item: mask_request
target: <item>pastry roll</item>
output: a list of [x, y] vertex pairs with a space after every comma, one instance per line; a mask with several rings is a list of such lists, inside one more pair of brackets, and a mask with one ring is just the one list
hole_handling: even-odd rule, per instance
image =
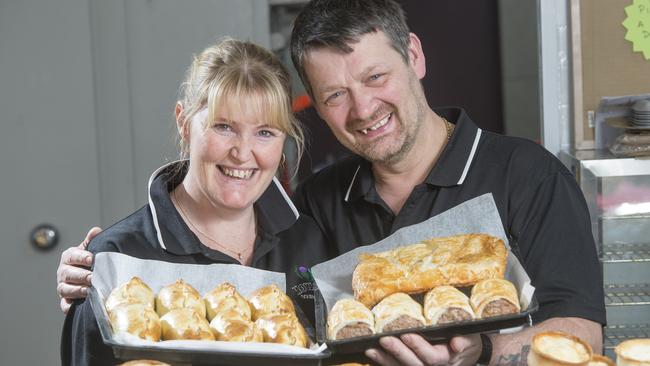
[[211, 331], [208, 323], [204, 316], [199, 315], [196, 311], [190, 308], [179, 308], [168, 311], [165, 315], [160, 318], [162, 329], [162, 338], [165, 340], [215, 340]]
[[108, 313], [109, 313], [118, 305], [124, 303], [141, 303], [146, 305], [152, 309], [154, 309], [154, 294], [151, 288], [138, 277], [132, 277], [129, 281], [113, 289], [105, 302], [105, 306]]
[[528, 366], [545, 366], [556, 365], [577, 366], [582, 365], [586, 366], [590, 361], [592, 357], [592, 350], [589, 344], [574, 336], [560, 332], [542, 332], [535, 335], [531, 342], [531, 348], [527, 360]]
[[464, 321], [475, 319], [474, 311], [470, 305], [469, 299], [463, 292], [452, 286], [440, 286], [432, 289], [425, 295], [424, 302], [424, 315], [430, 325], [438, 325]]
[[505, 272], [507, 251], [503, 241], [498, 238], [483, 234], [468, 234], [448, 237], [437, 238], [383, 252], [371, 254], [361, 254], [359, 263], [354, 271], [352, 282], [355, 298], [370, 308], [387, 296], [397, 292], [410, 293], [421, 293], [440, 285], [465, 286], [472, 285], [482, 280], [492, 278], [502, 278]]
[[261, 329], [263, 334], [264, 342], [277, 343], [291, 345], [301, 347], [307, 347], [307, 336], [306, 332], [294, 313], [280, 313], [278, 314], [267, 314], [262, 316], [256, 320], [255, 325]]
[[251, 306], [252, 314], [252, 319], [254, 321], [267, 314], [272, 314], [291, 313], [295, 315], [295, 308], [290, 298], [276, 285], [272, 284], [258, 289], [251, 294], [249, 298], [249, 302]]
[[151, 306], [141, 303], [124, 303], [115, 306], [109, 314], [109, 321], [114, 333], [125, 332], [129, 333], [143, 339], [156, 342], [160, 340], [161, 336], [161, 323], [158, 316]]
[[204, 296], [208, 320], [212, 320], [218, 313], [230, 310], [238, 311], [246, 320], [251, 320], [251, 311], [250, 306], [247, 300], [237, 292], [236, 288], [231, 283], [225, 282], [215, 288]]
[[221, 341], [252, 342], [263, 342], [263, 333], [250, 319], [240, 313], [235, 309], [229, 309], [216, 314], [210, 323], [210, 328], [216, 340]]
[[516, 288], [512, 283], [504, 279], [490, 279], [479, 282], [472, 288], [471, 293], [470, 302], [477, 318], [484, 318], [514, 313], [518, 313], [521, 309]]
[[335, 340], [370, 335], [374, 334], [374, 326], [375, 322], [373, 313], [361, 303], [353, 299], [341, 299], [334, 305], [328, 315], [327, 326], [328, 338]]
[[377, 304], [372, 310], [375, 317], [375, 331], [379, 333], [412, 328], [421, 327], [426, 324], [422, 310], [422, 306], [408, 295], [403, 293], [396, 293], [387, 297]]
[[181, 279], [179, 279], [174, 283], [163, 287], [159, 292], [156, 298], [156, 311], [161, 317], [171, 310], [182, 308], [190, 308], [196, 311], [201, 317], [205, 317], [206, 313], [205, 305], [198, 291]]

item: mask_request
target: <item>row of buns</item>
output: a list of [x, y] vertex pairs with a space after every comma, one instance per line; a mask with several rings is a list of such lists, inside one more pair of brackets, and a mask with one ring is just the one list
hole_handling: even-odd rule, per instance
[[424, 295], [424, 307], [407, 294], [399, 292], [387, 296], [377, 304], [371, 310], [362, 303], [354, 299], [349, 298], [340, 300], [334, 305], [328, 315], [327, 324], [328, 339], [336, 340], [406, 329], [459, 322], [521, 312], [521, 309], [516, 288], [512, 283], [504, 279], [490, 279], [481, 281], [471, 288], [471, 296], [467, 297], [463, 292], [452, 286], [444, 285], [433, 288]]
[[184, 339], [193, 340], [205, 340], [282, 343], [306, 348], [308, 341], [307, 335], [296, 315], [294, 306], [290, 298], [275, 284], [256, 289], [246, 300], [231, 283], [224, 282], [203, 296], [193, 287], [181, 279], [160, 289], [157, 295], [139, 277], [133, 277], [129, 281], [114, 288], [105, 301], [105, 307], [109, 317], [109, 321], [114, 332], [127, 332], [140, 338], [152, 341]]

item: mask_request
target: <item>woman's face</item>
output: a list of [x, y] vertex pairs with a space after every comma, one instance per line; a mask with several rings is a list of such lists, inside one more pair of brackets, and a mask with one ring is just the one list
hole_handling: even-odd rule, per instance
[[251, 100], [240, 100], [242, 107], [233, 108], [227, 105], [217, 109], [215, 121], [208, 121], [208, 108], [204, 109], [194, 116], [189, 127], [189, 147], [190, 165], [186, 181], [186, 188], [191, 195], [202, 203], [207, 200], [216, 209], [239, 210], [249, 208], [266, 190], [277, 170], [281, 159], [285, 135], [282, 131], [271, 127], [263, 114], [245, 106], [255, 105]]

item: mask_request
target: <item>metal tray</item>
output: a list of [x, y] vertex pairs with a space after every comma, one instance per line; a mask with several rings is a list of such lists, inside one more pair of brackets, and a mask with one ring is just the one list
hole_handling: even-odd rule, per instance
[[[142, 359], [153, 359], [166, 362], [175, 363], [207, 364], [214, 365], [226, 365], [247, 366], [270, 365], [305, 366], [320, 365], [322, 359], [329, 357], [331, 353], [326, 349], [321, 353], [313, 355], [291, 354], [260, 354], [237, 352], [230, 352], [219, 350], [193, 350], [171, 347], [165, 349], [141, 346], [131, 346], [116, 342], [113, 338], [113, 332], [106, 316], [100, 296], [95, 288], [91, 287], [89, 295], [91, 306], [99, 327], [103, 342], [112, 348], [116, 358], [123, 360]], [[311, 341], [315, 339], [313, 329], [299, 306], [295, 304], [296, 312]]]
[[316, 339], [320, 343], [325, 343], [332, 354], [346, 354], [362, 352], [366, 349], [379, 347], [379, 338], [386, 336], [395, 336], [408, 333], [417, 333], [432, 343], [442, 343], [455, 336], [470, 334], [495, 332], [499, 330], [516, 327], [531, 323], [530, 315], [538, 309], [538, 303], [534, 293], [528, 308], [519, 313], [489, 318], [435, 326], [429, 326], [382, 333], [369, 336], [355, 337], [342, 340], [328, 340], [326, 334], [327, 321], [326, 306], [323, 298], [319, 291], [315, 290]]

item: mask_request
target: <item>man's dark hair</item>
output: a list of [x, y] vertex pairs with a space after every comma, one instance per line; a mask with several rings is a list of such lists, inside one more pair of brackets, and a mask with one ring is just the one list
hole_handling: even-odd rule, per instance
[[297, 17], [294, 24], [291, 40], [291, 55], [294, 66], [298, 72], [308, 93], [313, 96], [311, 87], [304, 71], [304, 57], [311, 48], [330, 47], [349, 54], [353, 49], [350, 44], [357, 43], [364, 34], [381, 31], [385, 33], [394, 48], [408, 63], [409, 29], [406, 23], [406, 16], [400, 5], [392, 0], [312, 0], [304, 8]]

